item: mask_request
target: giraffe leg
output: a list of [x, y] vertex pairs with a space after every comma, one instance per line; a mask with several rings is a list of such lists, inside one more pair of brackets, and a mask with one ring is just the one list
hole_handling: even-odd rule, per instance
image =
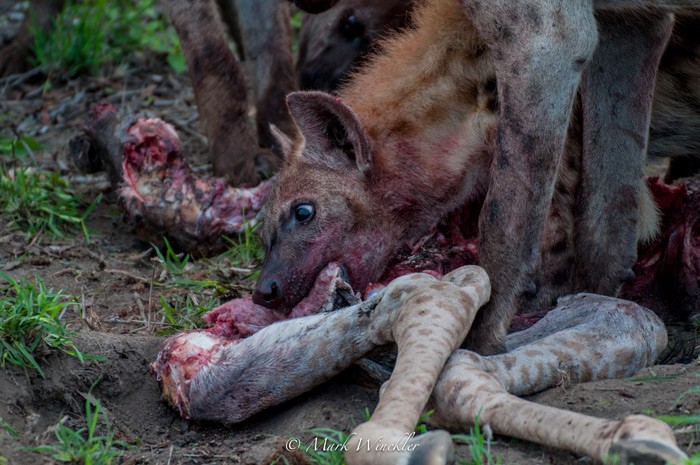
[[[424, 376], [415, 379], [429, 384], [425, 391], [418, 387], [413, 394], [421, 405], [415, 409], [414, 419], [406, 422], [408, 431], [412, 431], [432, 390], [432, 386], [447, 358], [463, 339], [477, 309], [487, 299], [490, 289], [485, 271], [477, 267], [465, 267], [446, 276], [442, 282], [426, 274], [407, 275], [394, 281], [372, 299], [334, 312], [313, 315], [273, 324], [242, 340], [230, 340], [206, 330], [181, 333], [168, 340], [152, 367], [162, 383], [165, 396], [186, 418], [234, 423], [242, 421], [263, 410], [299, 395], [329, 379], [377, 347], [391, 343], [397, 337], [418, 351], [433, 350], [416, 340], [425, 338], [421, 325], [428, 329], [437, 324], [433, 338], [438, 342], [442, 337], [437, 334], [445, 332], [452, 341], [439, 351], [439, 362], [428, 360], [425, 366], [433, 381]], [[414, 304], [432, 313], [425, 315], [411, 315], [410, 310]], [[402, 376], [407, 376], [409, 359], [405, 357], [401, 360]], [[393, 402], [385, 415], [392, 416], [397, 403]], [[429, 299], [433, 305], [428, 308], [422, 299]]]
[[666, 344], [666, 335], [663, 323], [651, 312], [633, 303], [606, 297], [587, 294], [579, 294], [561, 300], [559, 306], [540, 322], [529, 329], [513, 336], [507, 343], [513, 349], [509, 353], [486, 357], [464, 350], [456, 351], [448, 362], [435, 388], [433, 400], [436, 413], [432, 418], [440, 427], [463, 428], [472, 423], [478, 415], [481, 424], [489, 424], [494, 432], [586, 455], [602, 461], [614, 453], [630, 463], [681, 463], [686, 456], [677, 447], [671, 429], [663, 422], [641, 415], [633, 415], [618, 421], [601, 419], [537, 404], [518, 398], [513, 394], [524, 395], [561, 384], [564, 380], [579, 382], [629, 375], [650, 364]]
[[[489, 299], [490, 285], [486, 273], [480, 268], [472, 266], [461, 268], [447, 275], [440, 281], [434, 280], [419, 287], [414, 286], [419, 279], [423, 281], [430, 278], [420, 275], [389, 293], [384, 299], [401, 299], [402, 305], [388, 304], [393, 308], [401, 309], [379, 329], [377, 342], [387, 343], [396, 342], [398, 349], [397, 361], [390, 379], [382, 388], [379, 402], [370, 420], [355, 428], [345, 454], [347, 465], [369, 464], [378, 465], [408, 463], [450, 463], [453, 459], [452, 442], [448, 432], [438, 430], [412, 440], [412, 433], [425, 406], [429, 399], [442, 368], [452, 353], [459, 347], [474, 319], [476, 312]], [[382, 444], [402, 444], [406, 446], [392, 451], [381, 448]]]

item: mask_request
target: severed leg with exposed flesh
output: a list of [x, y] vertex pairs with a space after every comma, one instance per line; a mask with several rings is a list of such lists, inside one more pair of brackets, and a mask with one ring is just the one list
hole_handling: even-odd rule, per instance
[[224, 178], [200, 179], [183, 160], [180, 141], [173, 127], [161, 119], [137, 117], [119, 118], [115, 107], [108, 103], [94, 105], [92, 109], [93, 117], [86, 125], [85, 131], [89, 139], [88, 149], [73, 156], [90, 160], [80, 160], [82, 165], [98, 165], [97, 159], [106, 167], [113, 185], [119, 191], [119, 201], [125, 214], [125, 219], [140, 239], [159, 244], [165, 235], [176, 250], [184, 250], [195, 256], [209, 256], [224, 251], [229, 245], [223, 236], [235, 237], [254, 224], [263, 204], [269, 196], [270, 180], [251, 188], [233, 188]]
[[[451, 463], [453, 452], [450, 436], [440, 429], [414, 438], [411, 434], [425, 405], [432, 405], [436, 411], [430, 421], [456, 432], [468, 428], [476, 416], [496, 432], [590, 456], [601, 461], [616, 453], [627, 463], [682, 463], [685, 456], [678, 448], [668, 425], [640, 414], [617, 421], [600, 419], [532, 403], [515, 397], [558, 385], [563, 381], [580, 382], [630, 375], [651, 364], [667, 342], [664, 324], [650, 311], [631, 302], [584, 293], [561, 299], [558, 306], [531, 328], [508, 336], [508, 353], [485, 357], [459, 348], [479, 308], [490, 299], [490, 282], [480, 267], [466, 265], [439, 279], [421, 272], [397, 278], [367, 300], [329, 313], [308, 315], [310, 308], [320, 302], [305, 302], [305, 309], [294, 309], [290, 316], [307, 315], [262, 327], [255, 326], [242, 333], [227, 330], [246, 318], [246, 308], [217, 312], [215, 326], [207, 330], [182, 333], [169, 339], [153, 367], [162, 383], [167, 400], [178, 407], [185, 418], [236, 423], [306, 391], [327, 380], [378, 347], [393, 343], [399, 347], [396, 365], [389, 381], [381, 388], [380, 401], [370, 420], [356, 428], [346, 449], [347, 464]], [[330, 291], [316, 293], [329, 299], [343, 276], [334, 264], [322, 273], [332, 277]], [[330, 285], [327, 279], [314, 287]]]

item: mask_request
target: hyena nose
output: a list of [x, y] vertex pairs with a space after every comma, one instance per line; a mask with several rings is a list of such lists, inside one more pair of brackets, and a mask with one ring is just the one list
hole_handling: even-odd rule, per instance
[[277, 310], [282, 301], [282, 286], [280, 281], [275, 278], [270, 278], [264, 280], [258, 281], [256, 288], [253, 293], [253, 299], [254, 303], [261, 305], [274, 310]]

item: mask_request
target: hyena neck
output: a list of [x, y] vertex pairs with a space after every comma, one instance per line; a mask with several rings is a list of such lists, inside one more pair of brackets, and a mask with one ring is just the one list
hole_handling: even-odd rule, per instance
[[384, 42], [382, 51], [354, 76], [350, 84], [341, 93], [342, 100], [355, 112], [372, 144], [372, 190], [379, 202], [400, 225], [405, 241], [419, 237], [450, 211], [486, 190], [487, 172], [490, 166], [492, 141], [497, 117], [496, 82], [486, 49], [455, 0], [445, 0], [430, 3], [419, 8], [414, 16], [414, 26], [409, 30]]

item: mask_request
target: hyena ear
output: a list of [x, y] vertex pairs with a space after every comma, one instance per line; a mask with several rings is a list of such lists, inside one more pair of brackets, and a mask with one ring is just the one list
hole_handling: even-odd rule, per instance
[[295, 144], [292, 139], [273, 124], [270, 124], [270, 132], [278, 144], [282, 152], [284, 158], [287, 159], [290, 155], [294, 149]]
[[287, 101], [290, 112], [304, 137], [305, 145], [301, 156], [334, 169], [340, 169], [356, 166], [363, 174], [371, 168], [371, 145], [358, 119], [351, 109], [342, 103], [338, 98], [322, 92], [296, 92], [288, 95]]

